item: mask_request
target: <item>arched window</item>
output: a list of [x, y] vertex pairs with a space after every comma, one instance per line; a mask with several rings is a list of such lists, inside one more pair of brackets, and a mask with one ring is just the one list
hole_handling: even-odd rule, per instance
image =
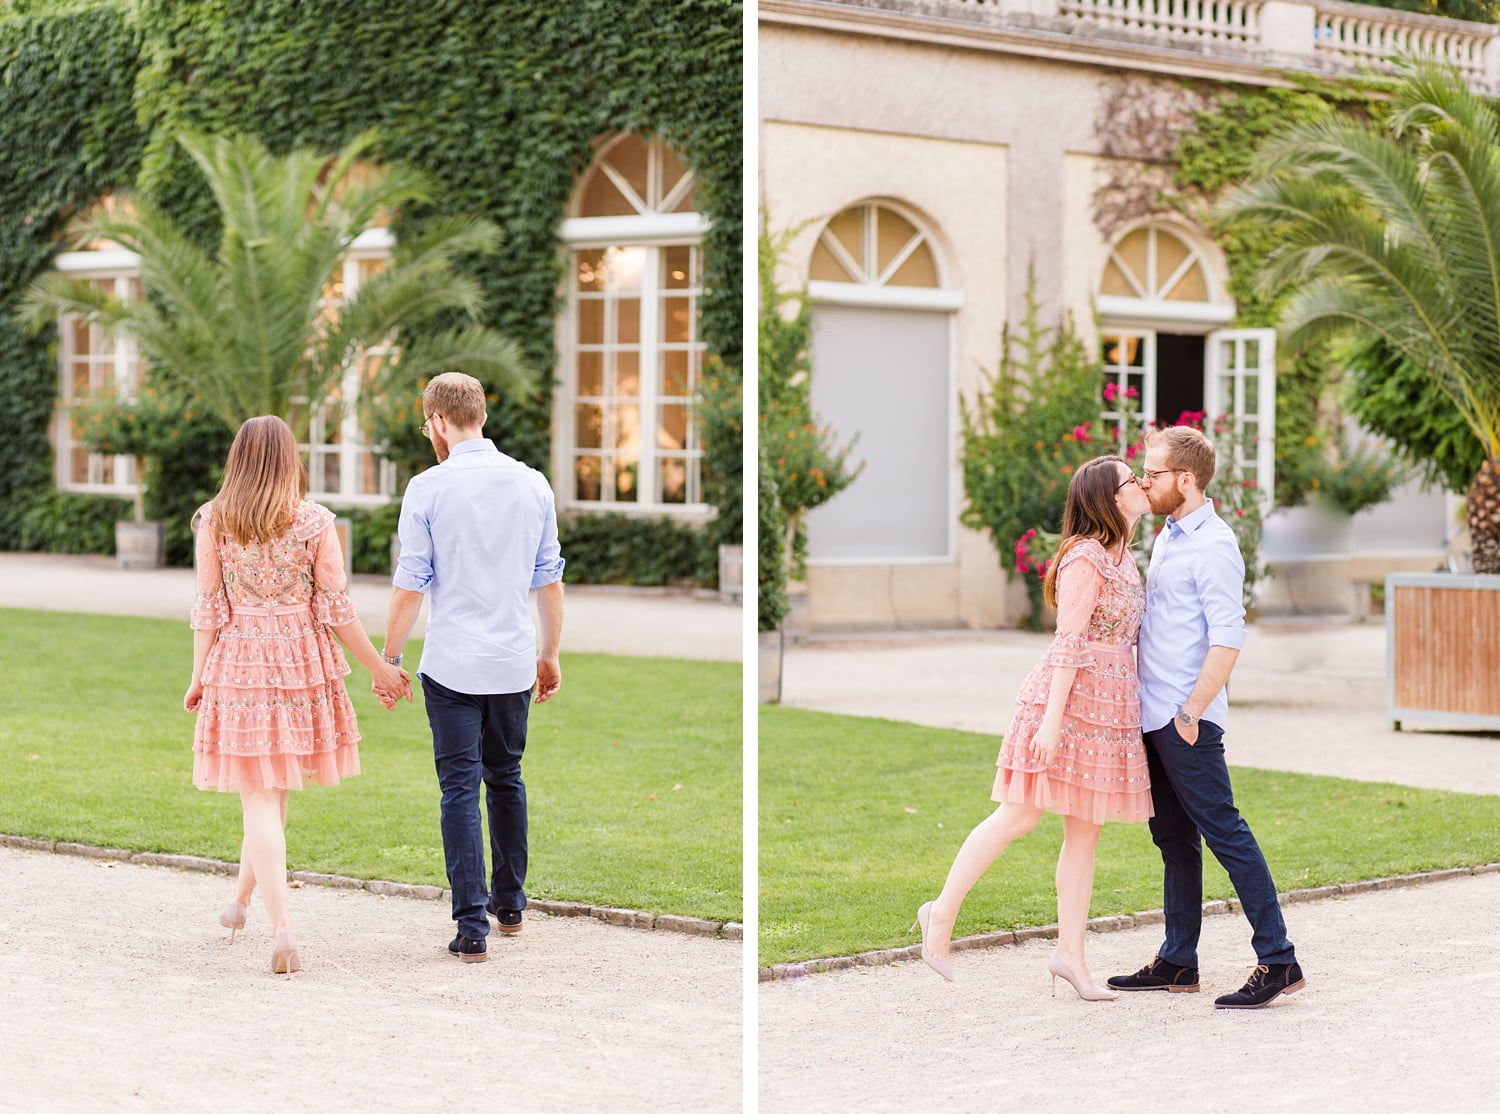
[[941, 264], [931, 236], [917, 216], [893, 203], [870, 200], [843, 209], [820, 231], [808, 263], [808, 292], [814, 303], [811, 391], [813, 408], [844, 443], [858, 437], [855, 456], [866, 464], [857, 482], [808, 516], [808, 563], [815, 565], [886, 564], [946, 562], [953, 558], [952, 523], [957, 518], [952, 421], [955, 389], [951, 361], [951, 311], [961, 307], [963, 292], [943, 287]]
[[570, 248], [568, 327], [563, 351], [567, 458], [563, 470], [565, 502], [586, 506], [704, 509], [700, 475], [701, 448], [691, 409], [705, 349], [698, 332], [698, 311], [702, 290], [702, 238], [707, 223], [696, 210], [696, 179], [681, 157], [659, 138], [625, 134], [604, 145], [578, 191], [574, 217], [564, 222], [563, 238]]
[[1101, 285], [1101, 294], [1108, 296], [1172, 302], [1210, 302], [1209, 287], [1202, 260], [1195, 249], [1166, 229], [1152, 226], [1133, 231], [1123, 238], [1110, 253]]
[[820, 235], [812, 255], [808, 278], [815, 282], [839, 282], [881, 287], [937, 288], [941, 285], [936, 260], [926, 234], [911, 221], [890, 206], [872, 202], [846, 209], [829, 222]]

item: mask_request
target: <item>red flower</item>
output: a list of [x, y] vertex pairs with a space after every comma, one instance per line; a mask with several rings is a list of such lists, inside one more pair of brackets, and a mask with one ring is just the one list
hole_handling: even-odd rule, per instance
[[1088, 443], [1090, 439], [1089, 428], [1091, 422], [1085, 422], [1080, 425], [1075, 427], [1072, 432], [1072, 436], [1080, 443]]

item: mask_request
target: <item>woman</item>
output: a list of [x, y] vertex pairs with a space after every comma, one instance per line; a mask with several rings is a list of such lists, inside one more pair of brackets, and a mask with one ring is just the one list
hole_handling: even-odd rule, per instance
[[258, 880], [275, 933], [271, 970], [288, 974], [301, 968], [289, 915], [284, 826], [288, 791], [302, 788], [304, 778], [329, 786], [359, 773], [358, 730], [343, 678], [351, 669], [328, 635], [330, 629], [372, 674], [375, 688], [388, 708], [410, 689], [405, 671], [385, 663], [361, 626], [347, 593], [343, 558], [330, 511], [306, 499], [307, 479], [293, 433], [281, 419], [269, 415], [244, 422], [231, 445], [219, 494], [197, 512], [197, 596], [190, 623], [195, 632], [192, 677], [183, 704], [196, 714], [193, 779], [196, 788], [240, 793], [243, 815], [243, 845], [237, 886], [219, 921], [233, 933], [245, 926], [247, 907]]
[[1048, 965], [1055, 991], [1057, 977], [1065, 978], [1086, 1001], [1113, 1000], [1118, 994], [1095, 984], [1084, 959], [1085, 929], [1092, 892], [1095, 846], [1106, 818], [1145, 822], [1152, 814], [1147, 765], [1141, 734], [1134, 647], [1144, 607], [1144, 591], [1128, 545], [1139, 520], [1149, 509], [1149, 500], [1125, 461], [1114, 455], [1089, 460], [1072, 478], [1067, 494], [1060, 551], [1046, 574], [1045, 601], [1058, 611], [1057, 634], [1044, 659], [1027, 675], [1019, 694], [1015, 714], [1001, 750], [992, 798], [1001, 806], [973, 830], [959, 851], [939, 897], [918, 909], [923, 959], [945, 979], [953, 980], [948, 944], [964, 896], [1006, 847], [1034, 827], [1045, 809], [1064, 815], [1064, 841], [1056, 872], [1059, 941]]

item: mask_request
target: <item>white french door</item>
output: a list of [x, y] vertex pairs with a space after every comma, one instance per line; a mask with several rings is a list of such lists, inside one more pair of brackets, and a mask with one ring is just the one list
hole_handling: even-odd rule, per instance
[[1263, 511], [1268, 511], [1273, 506], [1275, 415], [1275, 352], [1276, 330], [1268, 328], [1214, 331], [1207, 337], [1205, 399], [1208, 416], [1227, 415], [1233, 423], [1234, 431], [1248, 447], [1232, 463], [1242, 476], [1253, 474], [1261, 494]]

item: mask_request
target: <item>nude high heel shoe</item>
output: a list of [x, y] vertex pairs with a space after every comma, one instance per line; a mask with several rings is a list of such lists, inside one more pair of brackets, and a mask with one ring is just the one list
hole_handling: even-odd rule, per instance
[[1078, 977], [1058, 955], [1054, 953], [1048, 962], [1048, 970], [1052, 977], [1052, 993], [1056, 996], [1056, 981], [1060, 976], [1071, 985], [1080, 998], [1086, 1001], [1113, 1001], [1119, 997], [1117, 992], [1094, 985], [1082, 986]]
[[274, 974], [289, 974], [300, 970], [300, 962], [294, 933], [289, 929], [278, 931], [275, 936], [271, 966]]
[[235, 932], [245, 928], [247, 917], [247, 906], [231, 900], [224, 908], [219, 915], [219, 921], [222, 926], [231, 929], [230, 944], [233, 945]]
[[915, 921], [908, 934], [920, 928], [922, 933], [921, 957], [930, 968], [949, 982], [955, 982], [950, 958], [938, 958], [928, 953], [926, 938], [928, 923], [930, 916], [931, 901], [920, 906], [917, 912]]

